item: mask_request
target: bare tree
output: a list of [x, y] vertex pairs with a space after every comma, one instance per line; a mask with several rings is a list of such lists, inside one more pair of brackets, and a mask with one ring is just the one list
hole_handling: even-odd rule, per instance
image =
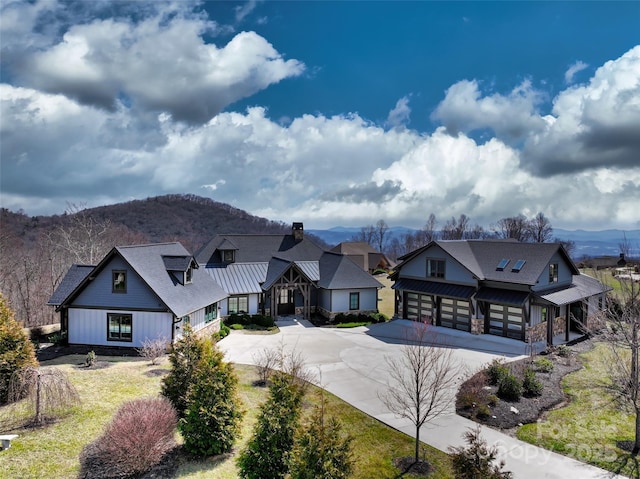
[[400, 417], [410, 420], [415, 427], [415, 462], [419, 461], [420, 427], [447, 411], [453, 399], [454, 388], [460, 369], [454, 362], [451, 349], [436, 345], [437, 336], [427, 324], [416, 323], [399, 358], [387, 358], [390, 382], [387, 391], [380, 394], [380, 398], [389, 410]]
[[436, 216], [432, 212], [428, 218], [425, 224], [420, 232], [422, 241], [425, 245], [437, 239], [438, 235], [436, 230], [437, 224]]
[[552, 238], [553, 233], [553, 229], [549, 220], [545, 216], [542, 212], [539, 212], [534, 218], [529, 221], [530, 237], [532, 242], [540, 243], [549, 242]]
[[640, 451], [640, 285], [631, 279], [619, 278], [622, 289], [619, 299], [610, 298], [608, 307], [604, 313], [604, 328], [600, 330], [599, 336], [607, 346], [610, 357], [607, 361], [608, 369], [608, 380], [600, 384], [611, 393], [619, 405], [630, 414], [635, 417], [635, 437], [631, 452], [636, 456]]
[[625, 232], [623, 232], [623, 238], [619, 244], [618, 243], [620, 254], [624, 256], [623, 257], [628, 259], [630, 257], [631, 249], [631, 244], [627, 237]]
[[57, 368], [26, 367], [16, 372], [12, 380], [9, 394], [11, 403], [26, 398], [33, 410], [33, 420], [35, 424], [39, 425], [62, 414], [69, 408], [79, 403], [79, 394], [64, 372]]
[[525, 242], [529, 240], [531, 236], [531, 230], [529, 221], [523, 214], [516, 216], [503, 218], [498, 221], [495, 228], [496, 233], [498, 237], [506, 239], [511, 238], [521, 242]]
[[374, 225], [368, 225], [360, 228], [360, 232], [352, 237], [352, 241], [360, 242], [364, 242], [368, 244], [373, 246], [375, 242], [375, 237], [376, 233]]
[[386, 244], [386, 236], [389, 228], [386, 222], [382, 219], [379, 219], [375, 226], [375, 232], [373, 240], [374, 240], [375, 246], [379, 252], [383, 252], [385, 248]]
[[446, 223], [443, 228], [441, 233], [442, 239], [447, 240], [459, 240], [464, 239], [465, 235], [469, 226], [469, 218], [465, 214], [461, 214], [457, 220], [454, 216], [448, 221]]

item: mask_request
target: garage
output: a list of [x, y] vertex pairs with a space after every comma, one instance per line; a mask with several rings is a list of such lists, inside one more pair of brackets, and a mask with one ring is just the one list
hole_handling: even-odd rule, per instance
[[470, 331], [470, 324], [471, 310], [469, 301], [450, 298], [440, 298], [440, 304], [439, 325], [441, 326], [468, 332]]
[[522, 307], [489, 303], [488, 314], [489, 334], [522, 340], [524, 339], [524, 319]]
[[415, 321], [427, 321], [432, 317], [433, 305], [432, 296], [428, 295], [410, 292], [406, 292], [406, 297], [405, 308], [406, 314], [406, 318]]

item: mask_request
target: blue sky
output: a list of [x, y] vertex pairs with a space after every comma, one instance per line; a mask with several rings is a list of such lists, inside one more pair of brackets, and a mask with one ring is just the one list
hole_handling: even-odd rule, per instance
[[0, 1], [1, 62], [0, 89], [0, 201], [3, 207], [35, 214], [62, 213], [68, 202], [93, 206], [170, 193], [190, 193], [210, 197], [275, 221], [304, 221], [307, 227], [358, 226], [384, 219], [391, 225], [420, 227], [432, 211], [441, 222], [463, 213], [484, 227], [507, 215], [545, 213], [556, 227], [594, 229], [640, 227], [640, 2], [136, 2], [35, 0], [30, 2]]

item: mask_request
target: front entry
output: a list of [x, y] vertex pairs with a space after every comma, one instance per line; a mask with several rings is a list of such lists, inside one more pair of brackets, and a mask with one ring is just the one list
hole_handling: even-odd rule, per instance
[[281, 290], [278, 297], [277, 312], [278, 316], [294, 314], [295, 312], [294, 293], [294, 289], [284, 289]]

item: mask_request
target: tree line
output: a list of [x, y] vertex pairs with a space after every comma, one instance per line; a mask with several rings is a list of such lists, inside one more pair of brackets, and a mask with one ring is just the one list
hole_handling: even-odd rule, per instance
[[471, 220], [467, 215], [461, 214], [458, 218], [452, 217], [441, 225], [433, 212], [429, 215], [423, 227], [414, 233], [406, 233], [397, 237], [390, 237], [389, 227], [385, 220], [380, 219], [375, 225], [371, 224], [361, 228], [360, 232], [353, 237], [352, 241], [365, 242], [394, 260], [415, 250], [435, 240], [495, 239], [512, 239], [522, 242], [557, 242], [562, 244], [570, 255], [576, 245], [570, 241], [561, 241], [553, 236], [553, 228], [548, 218], [541, 212], [530, 219], [521, 214], [516, 216], [501, 218], [487, 230]]

